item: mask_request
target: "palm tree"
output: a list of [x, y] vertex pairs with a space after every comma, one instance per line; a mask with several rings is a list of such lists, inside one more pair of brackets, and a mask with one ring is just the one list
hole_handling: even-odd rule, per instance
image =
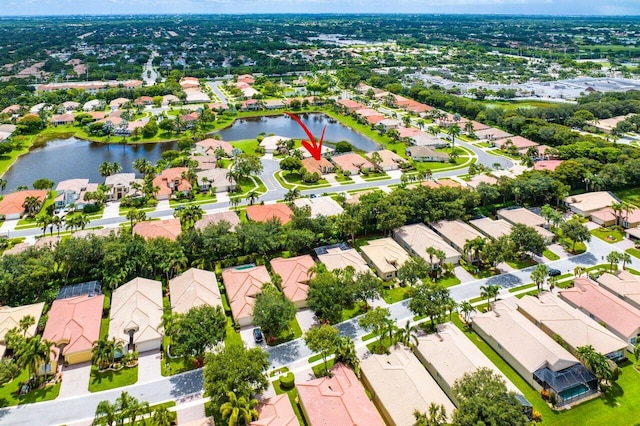
[[471, 315], [475, 310], [474, 306], [468, 301], [463, 301], [460, 305], [460, 311], [462, 312], [464, 320], [466, 324], [469, 324]]
[[448, 424], [447, 421], [447, 415], [445, 407], [441, 404], [439, 405], [433, 402], [431, 402], [428, 409], [428, 413], [422, 413], [417, 410], [414, 410], [413, 414], [416, 420], [413, 426], [440, 426]]
[[229, 392], [228, 395], [229, 400], [220, 406], [220, 412], [223, 419], [228, 419], [228, 426], [235, 426], [241, 424], [248, 424], [258, 418], [259, 413], [254, 408], [259, 402], [255, 399], [248, 399], [243, 396], [237, 398], [234, 392]]
[[451, 138], [452, 142], [451, 147], [451, 154], [455, 153], [455, 138], [460, 135], [461, 131], [460, 127], [457, 123], [453, 123], [447, 130], [447, 134], [452, 137]]
[[32, 196], [27, 196], [24, 201], [23, 206], [28, 216], [32, 216], [36, 214], [40, 209], [41, 205], [41, 202], [38, 197]]
[[488, 309], [488, 310], [492, 310], [491, 309], [490, 303], [492, 298], [494, 298], [494, 302], [496, 300], [501, 288], [500, 286], [493, 284], [489, 285], [483, 286], [480, 287], [481, 292], [480, 296], [487, 299]]
[[110, 340], [105, 337], [93, 342], [92, 351], [92, 362], [96, 364], [101, 370], [109, 366], [113, 361], [115, 338]]
[[418, 330], [417, 326], [411, 324], [409, 320], [408, 320], [403, 328], [398, 328], [396, 332], [396, 337], [397, 341], [408, 347], [414, 346], [418, 346], [418, 336], [417, 334]]
[[0, 178], [0, 196], [6, 188], [7, 184], [7, 180], [2, 178]]
[[476, 261], [481, 262], [480, 256], [479, 255], [482, 250], [486, 244], [486, 239], [482, 237], [477, 237], [471, 240], [467, 240], [464, 245], [463, 250], [466, 255], [469, 256], [471, 261], [474, 262]]
[[127, 212], [126, 217], [130, 222], [131, 230], [133, 233], [133, 229], [136, 223], [144, 221], [147, 219], [146, 212], [143, 211], [135, 208], [132, 208]]
[[537, 287], [537, 291], [540, 292], [544, 284], [545, 280], [548, 275], [549, 271], [548, 267], [544, 264], [538, 264], [530, 275], [530, 277]]
[[200, 220], [204, 214], [204, 212], [200, 206], [194, 205], [188, 205], [184, 209], [174, 212], [174, 216], [176, 216], [180, 221], [182, 230], [186, 231], [193, 228], [196, 222]]
[[116, 400], [116, 406], [119, 413], [120, 420], [124, 424], [125, 420], [130, 424], [134, 425], [139, 415], [147, 413], [149, 409], [149, 405], [148, 402], [141, 402], [136, 398], [130, 395], [126, 392], [123, 392]]
[[250, 205], [253, 205], [254, 203], [259, 197], [255, 191], [250, 191], [245, 199], [248, 200]]
[[622, 269], [625, 269], [625, 267], [627, 263], [631, 263], [632, 261], [631, 255], [628, 253], [624, 252], [620, 254], [620, 259], [622, 262]]
[[[618, 264], [621, 259], [620, 253], [619, 253], [615, 251], [611, 251], [606, 257], [607, 263], [608, 261], [610, 265], [610, 269], [611, 273], [614, 273], [617, 269]], [[614, 270], [614, 266], [615, 264], [615, 268]]]
[[284, 201], [287, 202], [292, 202], [296, 199], [300, 197], [301, 193], [299, 189], [296, 187], [294, 187], [287, 192], [284, 197]]
[[27, 315], [20, 319], [19, 324], [19, 329], [23, 332], [23, 336], [26, 336], [26, 333], [31, 326], [35, 324], [35, 318], [31, 315]]
[[334, 362], [340, 362], [352, 368], [356, 376], [360, 376], [360, 371], [359, 358], [358, 358], [353, 339], [347, 336], [339, 336], [336, 340], [335, 351], [335, 355]]
[[47, 235], [46, 234], [46, 231], [49, 226], [52, 222], [52, 216], [48, 215], [49, 214], [45, 214], [43, 215], [39, 215], [36, 219], [36, 223], [42, 228], [43, 232], [43, 236]]
[[240, 198], [238, 197], [230, 197], [229, 202], [231, 205], [232, 209], [236, 209], [240, 202]]
[[608, 384], [609, 380], [614, 377], [614, 372], [612, 366], [610, 365], [606, 356], [596, 351], [591, 345], [576, 347], [576, 356], [598, 379], [600, 381], [604, 380]]
[[578, 278], [582, 276], [586, 271], [586, 268], [582, 266], [579, 265], [574, 268], [574, 276]]
[[63, 223], [63, 219], [59, 216], [53, 216], [51, 219], [51, 232], [53, 232], [53, 227], [55, 226], [57, 230], [57, 234], [59, 237], [60, 233], [60, 228], [62, 227]]
[[137, 171], [143, 176], [149, 173], [153, 167], [153, 165], [147, 159], [143, 158], [137, 158], [132, 164], [133, 168]]
[[[24, 368], [28, 368], [31, 377], [36, 377], [37, 369], [40, 364], [47, 364], [49, 361], [51, 356], [55, 353], [53, 349], [54, 344], [36, 335], [25, 340], [24, 344], [19, 347], [16, 354], [17, 363]], [[45, 380], [48, 372], [45, 368]]]
[[624, 205], [621, 203], [613, 202], [610, 207], [613, 212], [615, 216], [615, 222], [616, 226], [620, 226], [622, 221], [622, 213], [624, 209]]
[[176, 424], [175, 413], [168, 410], [167, 407], [162, 406], [154, 410], [152, 418], [152, 423], [157, 426], [171, 426]]
[[118, 420], [120, 416], [117, 408], [115, 404], [111, 404], [108, 400], [104, 400], [99, 403], [96, 410], [92, 426], [113, 426]]

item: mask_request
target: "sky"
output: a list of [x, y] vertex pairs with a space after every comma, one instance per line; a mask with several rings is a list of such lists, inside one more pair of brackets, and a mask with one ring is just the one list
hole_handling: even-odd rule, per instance
[[0, 0], [0, 16], [30, 15], [115, 14], [222, 14], [277, 13], [419, 13], [498, 14], [573, 15], [640, 15], [640, 0]]

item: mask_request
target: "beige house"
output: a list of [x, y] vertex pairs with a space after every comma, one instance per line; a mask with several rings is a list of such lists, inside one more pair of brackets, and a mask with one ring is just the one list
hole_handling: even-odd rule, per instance
[[[478, 231], [460, 220], [450, 221], [441, 220], [441, 221], [429, 224], [440, 236], [459, 252], [464, 253], [464, 248], [466, 243], [477, 238], [484, 238], [484, 236]], [[471, 253], [465, 256], [470, 261], [476, 260], [471, 258]]]
[[601, 287], [607, 290], [634, 307], [640, 310], [640, 277], [625, 270], [618, 270], [615, 274], [605, 273], [599, 276], [597, 280]]
[[256, 296], [261, 293], [262, 288], [264, 284], [271, 281], [269, 274], [265, 266], [262, 265], [258, 266], [247, 265], [225, 269], [222, 274], [223, 283], [226, 289], [227, 296], [235, 324], [241, 326], [245, 326], [250, 325], [253, 321], [253, 309], [256, 300]]
[[550, 292], [544, 292], [535, 297], [529, 295], [525, 296], [517, 302], [518, 306], [518, 311], [535, 324], [550, 337], [559, 336], [566, 342], [571, 352], [575, 355], [578, 347], [590, 345], [597, 351], [616, 361], [624, 360], [627, 343], [577, 309], [572, 307]]
[[[455, 325], [451, 323], [445, 323], [438, 326], [438, 332], [419, 337], [415, 352], [418, 358], [449, 398], [457, 405], [452, 389], [456, 380], [460, 379], [467, 373], [471, 374], [481, 368], [488, 368], [504, 380], [508, 390], [520, 395], [520, 391]], [[522, 395], [520, 399], [525, 399]]]
[[11, 330], [20, 326], [20, 321], [25, 317], [30, 316], [34, 318], [34, 324], [28, 327], [24, 334], [27, 337], [35, 335], [44, 306], [44, 302], [39, 303], [14, 307], [4, 306], [0, 306], [0, 359], [3, 357], [6, 351], [6, 344], [5, 335]]
[[589, 217], [594, 212], [606, 208], [620, 201], [608, 191], [599, 191], [597, 192], [590, 192], [582, 194], [569, 196], [564, 199], [564, 203], [569, 207], [571, 211], [583, 217]]
[[[393, 239], [397, 241], [402, 247], [412, 255], [421, 257], [427, 261], [430, 261], [428, 254], [426, 253], [426, 249], [430, 247], [441, 250], [445, 253], [445, 261], [456, 264], [460, 261], [461, 254], [457, 251], [432, 230], [422, 223], [417, 224], [406, 225], [393, 231]], [[434, 264], [439, 260], [433, 259]]]
[[323, 197], [311, 198], [299, 198], [294, 200], [293, 203], [296, 207], [301, 208], [309, 206], [311, 210], [311, 217], [316, 218], [320, 216], [327, 216], [327, 217], [340, 215], [344, 210], [334, 199], [328, 196], [321, 196]]
[[536, 390], [546, 389], [553, 392], [557, 395], [559, 405], [567, 404], [597, 393], [597, 380], [577, 359], [561, 346], [517, 311], [516, 307], [507, 301], [497, 301], [491, 311], [474, 315], [472, 327], [514, 370]]
[[109, 329], [109, 337], [125, 342], [125, 351], [136, 351], [140, 353], [153, 350], [159, 350], [162, 344], [163, 336], [161, 329], [163, 305], [162, 282], [138, 277], [119, 287], [113, 291], [111, 301]]
[[367, 153], [366, 156], [371, 160], [374, 152], [378, 153], [382, 161], [376, 166], [384, 171], [396, 170], [400, 168], [400, 164], [407, 162], [404, 158], [392, 151], [388, 150], [379, 150], [373, 152]]
[[367, 245], [365, 245], [360, 248], [363, 257], [367, 262], [376, 272], [379, 277], [386, 281], [396, 278], [397, 271], [410, 257], [406, 251], [395, 241], [391, 238], [383, 238], [381, 239], [369, 241]]
[[362, 257], [356, 250], [345, 245], [333, 245], [335, 246], [322, 247], [315, 249], [318, 258], [327, 268], [330, 271], [338, 269], [345, 269], [348, 265], [354, 268], [356, 274], [361, 273], [365, 273], [371, 271]]
[[171, 307], [173, 313], [185, 314], [192, 308], [202, 306], [218, 306], [222, 307], [222, 301], [215, 273], [197, 268], [191, 268], [180, 275], [170, 280], [169, 284]]
[[264, 148], [266, 153], [272, 153], [278, 151], [280, 143], [285, 143], [291, 140], [290, 138], [282, 136], [272, 135], [274, 136], [267, 136], [261, 141], [259, 145]]
[[236, 226], [240, 224], [240, 219], [236, 213], [232, 211], [226, 211], [222, 212], [205, 215], [199, 220], [195, 224], [195, 228], [196, 228], [202, 231], [208, 226], [213, 224], [214, 225], [221, 222], [226, 222], [231, 226], [230, 230], [234, 230]]
[[502, 219], [495, 220], [488, 218], [483, 218], [479, 219], [470, 220], [469, 224], [476, 228], [480, 231], [485, 235], [493, 239], [497, 239], [503, 236], [511, 234], [512, 229], [512, 225], [506, 221]]
[[127, 195], [133, 195], [132, 186], [136, 181], [135, 173], [118, 173], [105, 177], [105, 184], [108, 189], [108, 197], [109, 201], [116, 201]]
[[309, 273], [309, 269], [316, 265], [310, 254], [291, 258], [275, 258], [270, 261], [271, 267], [274, 274], [278, 274], [282, 279], [281, 287], [283, 294], [299, 308], [305, 307], [309, 288], [309, 281], [312, 277]]
[[372, 399], [382, 414], [387, 424], [400, 426], [411, 425], [415, 422], [413, 411], [428, 412], [430, 404], [444, 405], [446, 412], [450, 420], [454, 407], [451, 401], [425, 369], [418, 359], [409, 349], [402, 346], [391, 347], [389, 355], [372, 355], [360, 362], [362, 380], [365, 385], [372, 395]]
[[533, 228], [550, 243], [556, 237], [552, 232], [542, 227], [546, 224], [546, 220], [541, 216], [536, 214], [525, 208], [510, 209], [504, 209], [498, 210], [496, 214], [499, 219], [503, 219], [513, 224], [522, 224]]

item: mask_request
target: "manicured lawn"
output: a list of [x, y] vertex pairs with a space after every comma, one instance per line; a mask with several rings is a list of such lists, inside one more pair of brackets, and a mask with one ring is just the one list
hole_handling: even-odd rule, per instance
[[234, 330], [231, 318], [227, 318], [226, 335], [224, 340], [225, 346], [229, 346], [231, 344], [237, 344], [242, 345], [243, 343], [239, 333]]
[[100, 331], [100, 339], [106, 338], [108, 335], [109, 322], [109, 318], [102, 318], [101, 322]]
[[614, 227], [608, 228], [602, 228], [602, 227], [590, 231], [591, 234], [595, 236], [608, 243], [614, 243], [622, 241], [625, 237], [625, 233], [618, 229]]
[[635, 248], [630, 248], [626, 250], [626, 252], [637, 258], [640, 258], [640, 250]]
[[437, 285], [438, 284], [444, 287], [449, 287], [457, 285], [461, 283], [460, 279], [456, 276], [453, 274], [448, 274], [443, 277], [435, 281]]
[[381, 354], [386, 352], [392, 344], [391, 340], [389, 338], [388, 334], [384, 334], [381, 338], [366, 345], [368, 349], [371, 353], [377, 354]]
[[559, 256], [550, 250], [549, 249], [545, 249], [543, 252], [543, 256], [548, 259], [552, 261], [559, 260], [560, 258]]
[[195, 369], [197, 367], [194, 363], [192, 358], [183, 358], [179, 357], [175, 358], [170, 358], [167, 354], [167, 348], [170, 352], [170, 346], [171, 340], [168, 336], [164, 336], [163, 341], [163, 346], [165, 349], [162, 360], [161, 365], [161, 374], [164, 376], [168, 376]]
[[208, 193], [199, 193], [195, 195], [193, 200], [184, 199], [179, 201], [177, 200], [169, 200], [170, 207], [175, 207], [179, 205], [199, 205], [211, 203], [216, 203], [216, 195]]
[[536, 286], [536, 284], [526, 284], [526, 285], [515, 287], [508, 290], [510, 293], [514, 293], [520, 291], [531, 288], [535, 288]]
[[[322, 362], [312, 367], [312, 370], [314, 374], [317, 378], [325, 376], [324, 375], [325, 370], [325, 366], [324, 362]], [[333, 359], [328, 359], [327, 362], [327, 370], [331, 370], [335, 362]]]
[[570, 252], [574, 254], [580, 254], [585, 252], [586, 250], [586, 246], [584, 243], [580, 242], [576, 242], [575, 244], [575, 248], [573, 251], [574, 244], [572, 240], [568, 238], [564, 237], [560, 238], [560, 243]]
[[[530, 386], [487, 344], [473, 331], [465, 327], [458, 318], [454, 318], [454, 322], [467, 336], [518, 388], [527, 399], [542, 416], [542, 424], [547, 425], [626, 425], [637, 424], [637, 408], [640, 401], [640, 374], [635, 370], [630, 362], [622, 365], [619, 380], [612, 388], [610, 394], [585, 402], [566, 411], [554, 411], [541, 399], [540, 394]], [[627, 353], [631, 361], [635, 360], [631, 354]]]
[[259, 145], [259, 142], [255, 139], [245, 139], [247, 140], [242, 140], [230, 142], [234, 148], [237, 148], [241, 150], [245, 153], [249, 153], [254, 154], [256, 149]]
[[349, 309], [344, 309], [342, 312], [342, 321], [345, 321], [364, 313], [364, 304], [362, 303], [356, 303], [353, 308]]
[[28, 380], [29, 375], [27, 370], [23, 370], [20, 375], [13, 380], [1, 386], [0, 387], [0, 407], [5, 407], [17, 405], [51, 400], [57, 398], [59, 393], [61, 384], [60, 383], [38, 390], [34, 390], [23, 396], [17, 397], [17, 394], [21, 385]]
[[398, 302], [407, 298], [407, 293], [410, 287], [401, 287], [397, 286], [389, 289], [384, 289], [382, 295], [383, 298], [386, 303], [391, 304]]
[[270, 343], [270, 346], [274, 346], [288, 341], [296, 339], [302, 336], [302, 331], [300, 326], [295, 317], [289, 322], [289, 326], [287, 330], [283, 331], [273, 343]]
[[508, 265], [515, 269], [523, 269], [537, 264], [533, 259], [529, 258], [522, 260], [519, 259], [511, 262], [507, 262]]
[[289, 189], [296, 187], [300, 189], [311, 188], [309, 189], [316, 188], [330, 187], [329, 183], [325, 179], [321, 179], [314, 183], [307, 183], [303, 182], [301, 177], [299, 173], [295, 172], [290, 173], [281, 171], [274, 174], [276, 179], [284, 188]]
[[107, 371], [103, 373], [99, 373], [96, 366], [92, 366], [89, 387], [89, 392], [97, 392], [116, 388], [130, 385], [136, 383], [138, 379], [138, 366], [131, 368], [125, 368], [119, 371]]

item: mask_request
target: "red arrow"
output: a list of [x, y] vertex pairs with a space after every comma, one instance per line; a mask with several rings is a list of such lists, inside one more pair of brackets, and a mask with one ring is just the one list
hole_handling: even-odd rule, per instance
[[288, 116], [298, 123], [307, 135], [310, 141], [302, 140], [301, 144], [311, 155], [315, 160], [320, 160], [322, 152], [322, 147], [326, 126], [323, 129], [321, 137], [317, 143], [313, 135], [310, 131], [300, 119], [294, 114], [289, 112], [285, 112]]

